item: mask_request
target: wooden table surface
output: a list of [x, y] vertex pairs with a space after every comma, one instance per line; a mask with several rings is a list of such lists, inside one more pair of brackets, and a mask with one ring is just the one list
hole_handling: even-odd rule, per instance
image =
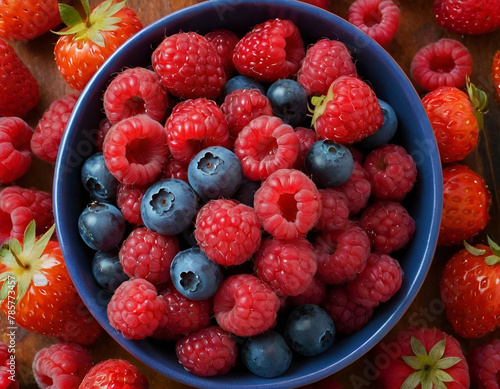
[[[487, 234], [500, 243], [500, 232], [499, 201], [496, 180], [500, 178], [499, 155], [497, 151], [500, 146], [500, 106], [495, 100], [490, 75], [491, 62], [494, 52], [500, 48], [500, 31], [482, 36], [461, 36], [444, 31], [435, 21], [432, 12], [432, 0], [402, 0], [397, 2], [401, 12], [401, 22], [397, 35], [387, 49], [408, 75], [411, 59], [420, 47], [444, 37], [457, 39], [468, 47], [474, 59], [472, 81], [487, 93], [490, 101], [489, 112], [486, 116], [486, 129], [481, 133], [478, 148], [464, 161], [486, 179], [494, 195], [494, 201], [491, 209], [492, 219], [485, 232], [475, 239], [480, 241]], [[25, 118], [34, 128], [44, 112], [52, 101], [68, 94], [72, 91], [59, 74], [53, 59], [53, 48], [57, 38], [56, 34], [48, 33], [32, 41], [14, 43], [15, 49], [37, 79], [41, 88], [41, 97], [38, 106]], [[453, 330], [445, 318], [443, 306], [439, 297], [438, 284], [443, 267], [453, 250], [438, 248], [426, 281], [410, 308], [388, 336], [394, 336], [398, 331], [411, 326], [437, 327], [455, 336]], [[91, 349], [95, 361], [118, 357], [125, 358], [136, 364], [146, 375], [150, 382], [150, 388], [188, 388], [183, 385], [161, 375], [145, 366], [127, 353], [108, 336], [104, 335]], [[30, 370], [34, 352], [54, 341], [34, 334], [21, 332], [17, 344], [17, 359], [22, 388], [37, 388]], [[182, 8], [201, 2], [201, 0], [129, 0], [129, 6], [137, 12], [143, 23], [147, 25], [161, 17]], [[370, 388], [373, 381], [373, 372], [366, 358], [362, 358], [335, 375], [336, 379], [344, 384], [346, 388]], [[27, 175], [15, 183], [21, 186], [32, 187], [51, 192], [54, 165], [35, 159]], [[330, 11], [343, 18], [347, 18], [347, 9], [353, 0], [330, 0]], [[479, 345], [494, 337], [500, 337], [500, 330], [479, 339], [471, 340], [459, 339], [465, 352], [475, 345]], [[424, 91], [417, 89], [422, 95]], [[99, 2], [94, 0], [91, 5]]]

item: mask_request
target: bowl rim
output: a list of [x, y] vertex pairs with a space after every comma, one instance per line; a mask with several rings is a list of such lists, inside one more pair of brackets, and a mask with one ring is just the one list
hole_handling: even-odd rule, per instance
[[[404, 281], [409, 283], [407, 289], [413, 293], [413, 297], [406, 295], [391, 313], [386, 313], [388, 319], [381, 325], [368, 325], [364, 330], [373, 332], [361, 342], [359, 347], [333, 364], [325, 365], [311, 373], [300, 375], [285, 375], [271, 379], [261, 379], [257, 377], [248, 384], [232, 382], [227, 376], [204, 378], [185, 372], [171, 369], [152, 359], [141, 348], [142, 341], [131, 341], [123, 338], [111, 328], [105, 317], [95, 317], [109, 335], [128, 352], [160, 373], [182, 383], [196, 387], [213, 388], [219, 387], [236, 388], [286, 388], [307, 385], [337, 372], [360, 358], [375, 346], [397, 323], [410, 306], [421, 287], [430, 267], [437, 244], [442, 205], [442, 183], [441, 164], [438, 157], [436, 144], [431, 142], [429, 146], [431, 165], [430, 176], [426, 176], [426, 184], [433, 189], [427, 196], [434, 206], [431, 213], [427, 236], [421, 243], [425, 245], [425, 249], [422, 253], [422, 261], [416, 269], [416, 278]], [[305, 12], [316, 17], [335, 23], [343, 31], [356, 36], [361, 46], [365, 45], [377, 55], [387, 62], [387, 66], [394, 70], [398, 78], [405, 86], [406, 97], [414, 104], [413, 109], [418, 111], [421, 126], [431, 128], [418, 94], [404, 72], [388, 52], [355, 27], [337, 15], [305, 3], [292, 0], [240, 0], [236, 3], [229, 0], [210, 0], [190, 6], [166, 15], [143, 28], [116, 50], [95, 74], [82, 92], [71, 115], [61, 141], [61, 151], [56, 159], [53, 187], [54, 214], [57, 232], [63, 254], [69, 258], [72, 254], [71, 242], [65, 233], [64, 186], [62, 180], [65, 175], [65, 164], [69, 158], [68, 149], [72, 139], [74, 128], [82, 118], [82, 110], [92, 96], [94, 87], [103, 83], [102, 78], [110, 79], [114, 69], [114, 62], [137, 43], [150, 41], [165, 24], [188, 17], [191, 13], [204, 12], [218, 6], [234, 7], [243, 4], [259, 6], [285, 6], [296, 12]], [[86, 297], [88, 285], [82, 278], [75, 261], [68, 261], [67, 268], [74, 283], [84, 302], [94, 315], [97, 303]]]

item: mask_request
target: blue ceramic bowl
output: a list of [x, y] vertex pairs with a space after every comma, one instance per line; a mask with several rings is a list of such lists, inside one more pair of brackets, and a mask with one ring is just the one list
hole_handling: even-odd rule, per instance
[[[56, 166], [53, 191], [54, 195], [54, 208], [57, 232], [69, 272], [84, 301], [100, 323], [118, 343], [137, 358], [166, 376], [192, 386], [206, 388], [289, 388], [308, 384], [335, 373], [360, 358], [382, 339], [395, 325], [407, 309], [418, 292], [426, 276], [436, 247], [442, 204], [442, 177], [440, 161], [432, 130], [418, 95], [400, 67], [378, 44], [344, 20], [328, 12], [298, 1], [278, 0], [245, 1], [211, 0], [171, 14], [146, 27], [127, 42], [103, 65], [82, 93], [75, 107], [63, 138]], [[93, 144], [94, 132], [103, 116], [102, 97], [109, 80], [125, 67], [150, 65], [152, 51], [166, 35], [189, 30], [205, 33], [214, 28], [225, 28], [244, 33], [258, 23], [275, 17], [291, 19], [298, 25], [306, 42], [313, 42], [323, 37], [341, 40], [349, 47], [355, 59], [359, 73], [370, 82], [379, 98], [391, 104], [398, 116], [400, 125], [397, 141], [407, 149], [417, 163], [419, 177], [406, 205], [416, 222], [417, 229], [411, 244], [399, 258], [405, 274], [401, 289], [391, 300], [377, 308], [371, 321], [364, 329], [352, 335], [338, 338], [330, 350], [318, 356], [294, 362], [288, 371], [280, 377], [269, 379], [256, 376], [238, 367], [226, 376], [206, 378], [198, 377], [188, 372], [179, 364], [173, 351], [157, 340], [132, 341], [125, 339], [109, 325], [106, 314], [106, 298], [92, 277], [91, 268], [92, 254], [78, 235], [77, 218], [89, 199], [80, 181], [81, 164], [94, 152]]]

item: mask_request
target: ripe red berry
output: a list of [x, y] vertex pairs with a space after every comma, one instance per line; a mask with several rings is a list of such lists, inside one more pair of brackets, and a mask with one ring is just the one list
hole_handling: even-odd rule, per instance
[[351, 222], [343, 229], [331, 231], [325, 231], [315, 240], [314, 245], [318, 266], [316, 277], [321, 281], [329, 285], [334, 284], [341, 284], [354, 279], [365, 269], [367, 261], [371, 248], [371, 243], [365, 231], [360, 227]]
[[311, 304], [320, 305], [323, 301], [325, 297], [327, 288], [326, 284], [319, 280], [316, 276], [312, 280], [302, 293], [294, 296], [290, 296], [287, 298], [287, 302], [294, 306], [305, 304]]
[[356, 0], [351, 5], [348, 10], [347, 20], [372, 38], [382, 46], [387, 46], [392, 40], [396, 34], [399, 26], [400, 18], [400, 11], [398, 6], [391, 0]]
[[144, 227], [138, 227], [133, 230], [121, 244], [119, 252], [119, 258], [125, 273], [132, 278], [142, 278], [150, 282], [155, 285], [161, 285], [170, 279], [170, 266], [174, 257], [179, 251], [179, 244], [176, 236], [162, 235], [154, 231], [149, 230]]
[[357, 214], [366, 206], [371, 195], [371, 184], [367, 173], [359, 161], [354, 161], [354, 169], [349, 179], [339, 186], [334, 188], [345, 195], [347, 199], [351, 216]]
[[300, 148], [298, 156], [292, 168], [299, 170], [303, 170], [305, 157], [308, 151], [315, 141], [317, 141], [316, 133], [313, 129], [306, 127], [296, 127], [295, 132], [299, 139], [300, 144]]
[[171, 114], [167, 120], [165, 126], [167, 137], [167, 142], [172, 156], [176, 159], [184, 163], [189, 163], [192, 158], [200, 151], [205, 148], [211, 146], [219, 146], [230, 148], [228, 125], [223, 113], [215, 101], [203, 98], [185, 100], [175, 105]]
[[217, 51], [215, 46], [203, 36], [195, 32], [179, 32], [179, 33], [167, 36], [154, 51], [152, 55], [152, 63], [154, 71], [159, 75], [162, 84], [167, 88], [168, 92], [174, 96], [186, 99], [193, 99], [203, 97], [210, 99], [214, 99], [218, 97], [226, 81], [226, 77], [223, 60]]
[[145, 114], [141, 114], [123, 120], [112, 127], [106, 136], [103, 146], [103, 152], [106, 165], [112, 175], [118, 179], [122, 183], [142, 186], [150, 183], [160, 174], [167, 159], [169, 152], [166, 140], [165, 130], [162, 125]]
[[354, 280], [347, 282], [347, 290], [350, 298], [356, 303], [368, 308], [374, 308], [387, 301], [400, 289], [403, 279], [403, 271], [398, 261], [389, 255], [373, 253], [369, 255], [365, 269]]
[[319, 40], [308, 48], [297, 75], [297, 80], [302, 86], [308, 95], [326, 95], [329, 87], [334, 80], [340, 76], [357, 76], [357, 70], [353, 61], [350, 50], [341, 41], [324, 38]]
[[158, 296], [157, 291], [153, 284], [146, 280], [141, 278], [135, 278], [122, 282], [115, 291], [107, 307], [107, 314], [110, 325], [128, 339], [143, 339], [152, 335], [159, 325], [166, 312], [166, 304], [162, 297]]
[[117, 189], [116, 201], [117, 205], [126, 221], [133, 225], [143, 225], [140, 207], [142, 198], [144, 194], [147, 189], [147, 185], [139, 187], [132, 185], [128, 184], [120, 183]]
[[280, 118], [274, 116], [261, 116], [254, 119], [246, 126], [241, 131], [236, 139], [233, 150], [240, 160], [245, 177], [253, 181], [265, 180], [271, 174], [280, 169], [288, 169], [292, 167], [298, 156], [300, 148], [299, 138], [290, 125], [284, 123]]
[[466, 84], [466, 78], [471, 76], [473, 60], [472, 56], [466, 46], [456, 40], [447, 38], [443, 38], [419, 49], [413, 58], [411, 62], [410, 72], [417, 85], [428, 91], [432, 91], [442, 86], [453, 86], [459, 88], [463, 88]]
[[151, 70], [140, 67], [128, 68], [124, 70], [111, 80], [104, 93], [103, 100], [104, 109], [106, 116], [113, 125], [126, 118], [140, 114], [146, 114], [156, 121], [162, 122], [165, 116], [168, 107], [169, 99], [167, 91], [161, 83], [156, 73]]
[[55, 163], [57, 156], [61, 139], [74, 107], [78, 99], [78, 94], [71, 94], [53, 102], [44, 113], [37, 125], [31, 140], [31, 149], [36, 156], [48, 162]]
[[0, 183], [5, 184], [11, 183], [24, 175], [29, 169], [31, 165], [31, 160], [32, 154], [30, 144], [31, 139], [33, 135], [33, 129], [22, 119], [18, 117], [2, 117], [0, 120]]
[[332, 231], [345, 228], [349, 221], [350, 212], [348, 200], [343, 193], [332, 187], [319, 189], [322, 202], [322, 209], [320, 217], [315, 227], [316, 230], [327, 231]]
[[500, 339], [496, 338], [486, 342], [471, 349], [467, 355], [467, 360], [470, 371], [471, 383], [476, 384], [478, 389], [494, 389], [499, 387], [498, 378], [500, 374]]
[[307, 239], [301, 238], [290, 240], [279, 240], [271, 238], [265, 238], [254, 258], [254, 266], [256, 275], [275, 290], [278, 295], [284, 297], [291, 296], [295, 296], [305, 291], [313, 279], [317, 269], [316, 255], [313, 247]]
[[214, 29], [205, 34], [205, 38], [215, 46], [217, 52], [222, 59], [224, 70], [226, 75], [226, 79], [230, 79], [234, 71], [234, 65], [232, 59], [234, 48], [238, 42], [239, 38], [234, 32], [227, 29]]
[[252, 207], [242, 204], [230, 199], [214, 199], [205, 204], [198, 212], [195, 223], [195, 227], [194, 236], [199, 246], [211, 260], [223, 266], [239, 265], [249, 260], [259, 247], [261, 243], [261, 223], [255, 211]]
[[57, 387], [62, 387], [70, 389], [77, 389], [86, 375], [93, 365], [92, 359], [89, 351], [80, 345], [75, 343], [56, 343], [39, 350], [35, 355], [33, 361], [33, 374], [37, 384], [40, 388]]
[[275, 326], [278, 312], [280, 308], [280, 300], [274, 290], [256, 276], [245, 273], [230, 276], [224, 279], [220, 285], [214, 297], [214, 315], [217, 322], [221, 328], [237, 336], [253, 336], [268, 330]]
[[275, 18], [257, 25], [240, 40], [234, 49], [233, 62], [237, 71], [241, 74], [262, 82], [273, 82], [279, 79], [285, 79], [296, 73], [305, 54], [304, 44], [298, 27], [291, 20]]
[[254, 198], [254, 208], [261, 220], [264, 230], [277, 239], [295, 239], [304, 236], [316, 225], [321, 213], [321, 195], [313, 181], [302, 172], [292, 169], [281, 169], [272, 174], [264, 181], [256, 192]]
[[417, 177], [417, 169], [414, 161], [410, 154], [402, 146], [394, 144], [386, 144], [371, 151], [366, 157], [363, 166], [368, 175], [371, 185], [371, 192], [374, 197], [381, 199], [400, 201], [410, 192], [414, 185]]
[[93, 366], [85, 376], [79, 388], [80, 389], [94, 389], [99, 387], [104, 388], [149, 389], [149, 382], [146, 376], [140, 372], [138, 368], [130, 363], [129, 361], [120, 359], [108, 359], [100, 362]]
[[228, 332], [217, 326], [211, 326], [187, 335], [176, 343], [176, 353], [179, 361], [185, 369], [199, 376], [207, 377], [227, 374], [236, 364], [238, 356], [238, 348], [235, 340]]

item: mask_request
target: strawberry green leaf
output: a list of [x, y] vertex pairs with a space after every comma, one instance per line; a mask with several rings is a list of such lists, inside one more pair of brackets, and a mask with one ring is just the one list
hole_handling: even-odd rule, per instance
[[483, 249], [480, 249], [469, 244], [468, 242], [464, 241], [463, 243], [468, 252], [475, 256], [481, 256], [485, 254], [487, 252]]
[[410, 345], [412, 350], [416, 356], [426, 356], [427, 354], [427, 352], [425, 348], [421, 342], [419, 340], [412, 336]]
[[85, 13], [87, 20], [89, 17], [90, 13], [90, 9], [89, 0], [81, 0], [81, 3]]
[[4, 301], [7, 297], [9, 292], [9, 287], [10, 289], [8, 282], [4, 281], [4, 282], [1, 289], [0, 290], [0, 301]]
[[445, 357], [447, 358], [443, 358], [437, 361], [435, 365], [437, 369], [446, 369], [450, 368], [460, 362], [462, 359], [458, 357]]
[[466, 76], [466, 86], [469, 97], [472, 104], [474, 108], [474, 114], [476, 118], [478, 123], [479, 129], [484, 129], [484, 121], [483, 114], [488, 113], [488, 103], [487, 96], [485, 92], [477, 88], [474, 84], [470, 82], [469, 76]]
[[444, 339], [436, 343], [432, 348], [429, 353], [429, 359], [434, 363], [438, 361], [442, 358], [444, 354], [445, 348], [446, 339], [444, 337]]
[[64, 3], [59, 3], [59, 9], [62, 21], [69, 27], [72, 27], [77, 25], [83, 23], [83, 21], [79, 12], [74, 8]]
[[413, 389], [417, 387], [422, 381], [422, 377], [421, 379], [422, 374], [421, 371], [415, 371], [415, 372], [408, 376], [406, 380], [402, 383], [401, 389]]

